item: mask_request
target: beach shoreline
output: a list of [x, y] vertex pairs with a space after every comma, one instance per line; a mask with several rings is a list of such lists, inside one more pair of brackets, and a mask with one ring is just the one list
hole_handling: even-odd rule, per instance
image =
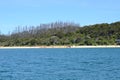
[[90, 46], [85, 46], [87, 45], [83, 46], [76, 46], [72, 45], [74, 46], [10, 46], [6, 47], [0, 46], [0, 49], [13, 49], [26, 48], [120, 48], [120, 45], [104, 45]]

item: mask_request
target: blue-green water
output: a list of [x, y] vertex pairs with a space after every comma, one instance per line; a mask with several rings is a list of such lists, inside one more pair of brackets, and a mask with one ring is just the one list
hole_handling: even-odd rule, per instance
[[120, 49], [118, 48], [113, 48], [89, 49], [85, 48], [87, 49], [0, 49], [0, 80], [120, 80]]

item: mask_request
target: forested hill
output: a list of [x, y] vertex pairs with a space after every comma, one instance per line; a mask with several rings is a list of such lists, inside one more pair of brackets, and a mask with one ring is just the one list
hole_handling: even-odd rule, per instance
[[120, 43], [120, 22], [117, 22], [109, 24], [105, 23], [101, 24], [90, 25], [88, 26], [80, 27], [78, 24], [72, 23], [54, 22], [56, 23], [46, 24], [42, 24], [36, 27], [32, 26], [33, 27], [17, 27], [11, 34], [7, 35], [0, 35], [0, 46], [35, 46], [48, 45], [46, 46], [53, 45], [119, 45]]

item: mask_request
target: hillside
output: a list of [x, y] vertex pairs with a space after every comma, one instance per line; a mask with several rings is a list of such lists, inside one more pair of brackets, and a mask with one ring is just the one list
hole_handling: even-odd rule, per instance
[[56, 23], [46, 24], [42, 24], [36, 27], [32, 26], [33, 27], [18, 27], [9, 35], [0, 35], [0, 46], [35, 46], [48, 45], [46, 46], [53, 45], [119, 45], [120, 33], [120, 22], [117, 22], [109, 24], [105, 23], [92, 25], [84, 26], [82, 27], [77, 24], [73, 23], [68, 23], [58, 22], [54, 22]]

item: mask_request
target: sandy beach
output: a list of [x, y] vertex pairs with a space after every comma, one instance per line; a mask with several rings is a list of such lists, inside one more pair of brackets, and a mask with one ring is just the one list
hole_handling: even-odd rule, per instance
[[96, 46], [71, 46], [71, 48], [120, 48], [120, 45], [98, 45]]
[[5, 47], [1, 46], [0, 49], [15, 49], [18, 48], [16, 49], [23, 48], [120, 48], [120, 45], [104, 45], [90, 46], [76, 46], [72, 45], [74, 46], [15, 46]]

